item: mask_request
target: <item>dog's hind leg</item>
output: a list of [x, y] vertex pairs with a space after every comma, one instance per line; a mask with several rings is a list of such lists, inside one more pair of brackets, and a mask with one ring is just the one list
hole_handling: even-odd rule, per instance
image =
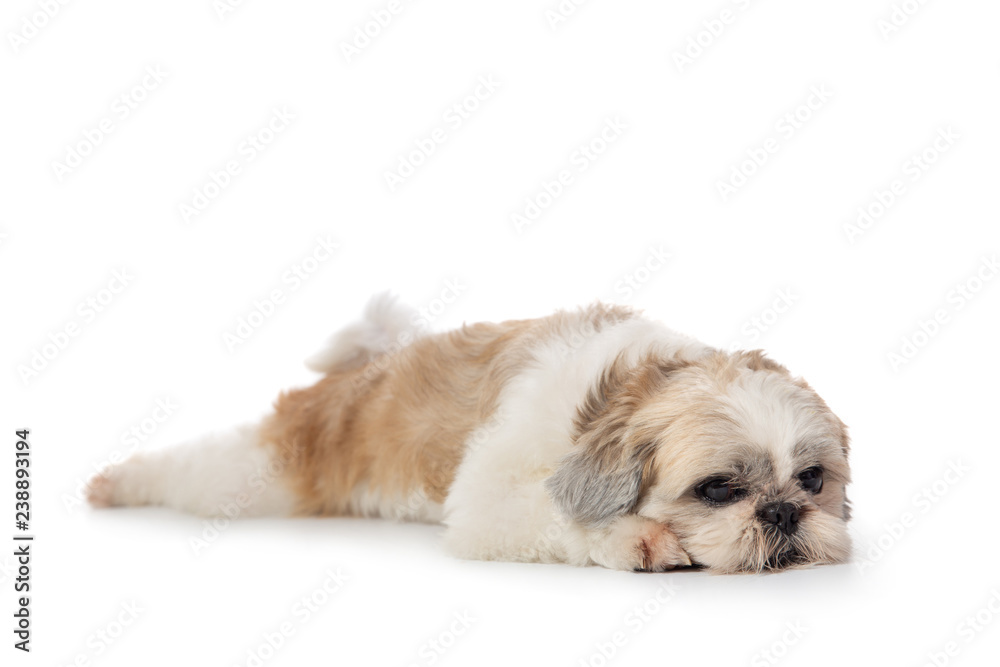
[[95, 476], [89, 483], [88, 499], [94, 507], [161, 505], [205, 516], [243, 516], [288, 515], [294, 512], [295, 498], [283, 482], [282, 475], [286, 462], [281, 461], [273, 447], [260, 442], [258, 425], [248, 425], [163, 449], [140, 452]]

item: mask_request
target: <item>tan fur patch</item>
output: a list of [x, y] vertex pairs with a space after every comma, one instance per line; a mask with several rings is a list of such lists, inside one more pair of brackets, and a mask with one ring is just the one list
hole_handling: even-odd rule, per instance
[[[468, 325], [454, 331], [422, 338], [392, 356], [379, 358], [361, 367], [329, 373], [312, 387], [282, 393], [275, 404], [275, 413], [265, 422], [262, 441], [275, 444], [281, 454], [293, 462], [285, 479], [298, 496], [300, 514], [348, 514], [352, 493], [361, 483], [388, 498], [404, 499], [419, 492], [435, 503], [444, 501], [464, 452], [464, 443], [471, 433], [492, 416], [505, 383], [530, 362], [532, 346], [566, 326], [567, 314], [557, 313], [547, 318]], [[628, 308], [597, 304], [583, 311], [596, 329], [634, 316]]]

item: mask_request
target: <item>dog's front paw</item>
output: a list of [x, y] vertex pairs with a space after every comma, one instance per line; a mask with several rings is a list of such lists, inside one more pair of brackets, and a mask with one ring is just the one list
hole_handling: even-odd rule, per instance
[[681, 546], [677, 537], [666, 525], [650, 521], [650, 525], [645, 529], [639, 537], [636, 546], [640, 554], [639, 565], [632, 569], [639, 571], [664, 572], [679, 567], [690, 566], [692, 562], [687, 554]]
[[645, 518], [629, 514], [616, 520], [613, 524], [598, 535], [591, 552], [591, 557], [596, 563], [612, 569], [651, 572], [661, 572], [684, 566], [690, 566], [692, 562], [680, 544], [679, 540], [667, 525]]

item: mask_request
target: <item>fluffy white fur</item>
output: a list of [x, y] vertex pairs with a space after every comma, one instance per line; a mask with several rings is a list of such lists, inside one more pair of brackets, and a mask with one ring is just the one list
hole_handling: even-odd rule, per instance
[[321, 350], [306, 360], [306, 367], [321, 373], [362, 365], [381, 354], [410, 342], [414, 339], [414, 322], [418, 312], [407, 305], [399, 303], [398, 298], [390, 293], [382, 293], [372, 298], [366, 307], [363, 318], [334, 334]]
[[123, 463], [108, 470], [91, 480], [90, 501], [96, 506], [157, 504], [203, 516], [244, 516], [289, 515], [294, 509], [294, 496], [279, 480], [285, 465], [271, 447], [260, 445], [257, 425], [248, 424], [233, 429], [165, 448], [136, 453]]

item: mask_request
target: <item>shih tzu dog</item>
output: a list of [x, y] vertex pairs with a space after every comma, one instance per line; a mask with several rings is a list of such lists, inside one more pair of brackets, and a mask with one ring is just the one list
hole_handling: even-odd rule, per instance
[[362, 321], [343, 329], [308, 365], [325, 375], [311, 387], [284, 392], [263, 422], [171, 448], [141, 452], [91, 480], [88, 499], [96, 507], [160, 504], [208, 516], [357, 515], [443, 523], [449, 551], [463, 558], [598, 565], [621, 570], [660, 571], [696, 565], [718, 573], [758, 572], [845, 561], [849, 557], [848, 440], [845, 426], [806, 383], [757, 351], [728, 353], [704, 345], [622, 307], [602, 304], [538, 319], [473, 324], [445, 333], [428, 334], [417, 314], [386, 295], [372, 300]]

